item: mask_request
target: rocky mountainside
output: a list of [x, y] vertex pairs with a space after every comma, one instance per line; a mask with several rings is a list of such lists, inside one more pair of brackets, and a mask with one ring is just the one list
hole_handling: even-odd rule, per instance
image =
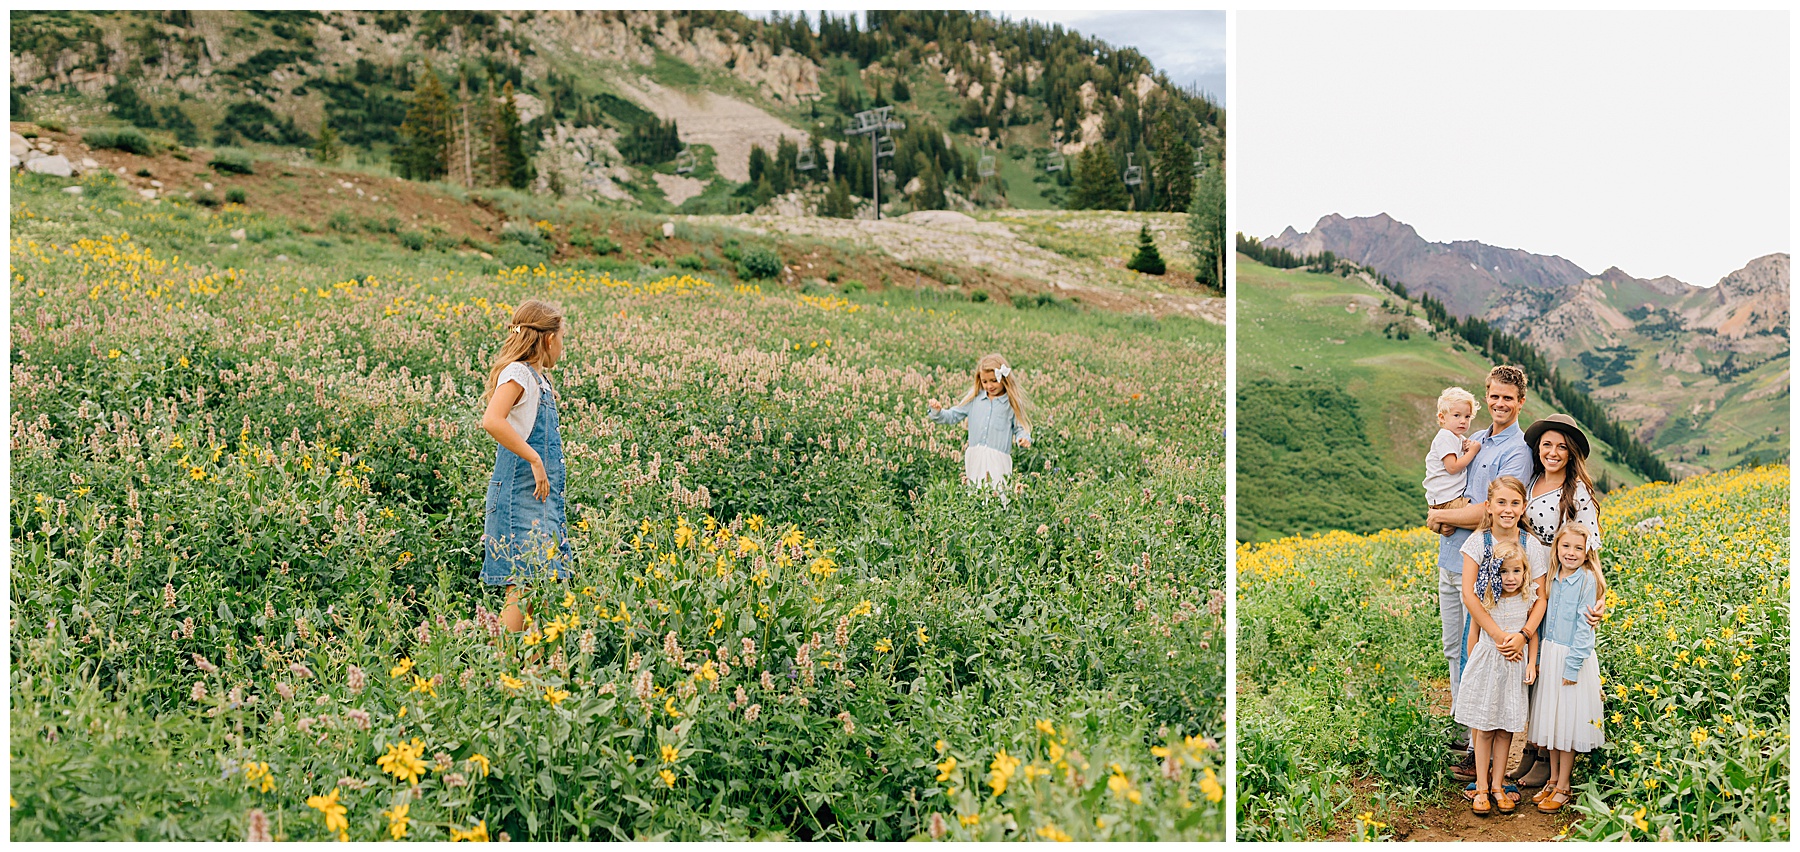
[[1422, 239], [1414, 228], [1383, 213], [1372, 217], [1346, 218], [1334, 213], [1321, 218], [1309, 232], [1299, 234], [1290, 226], [1277, 236], [1264, 240], [1264, 245], [1304, 256], [1326, 252], [1377, 270], [1417, 291], [1432, 295], [1458, 316], [1483, 315], [1519, 289], [1557, 292], [1587, 278], [1589, 274], [1563, 258], [1495, 247], [1472, 241], [1436, 243]]
[[85, 128], [129, 124], [183, 145], [312, 147], [328, 125], [354, 162], [388, 167], [418, 133], [404, 124], [426, 73], [436, 74], [451, 99], [450, 136], [475, 140], [447, 157], [452, 181], [479, 168], [493, 145], [482, 122], [509, 83], [531, 168], [512, 171], [512, 186], [537, 192], [576, 195], [605, 203], [702, 213], [745, 213], [799, 188], [817, 205], [836, 189], [832, 216], [864, 211], [871, 185], [867, 137], [849, 134], [856, 112], [887, 104], [907, 126], [881, 165], [896, 178], [880, 199], [898, 212], [959, 206], [1054, 208], [1075, 196], [1075, 155], [1100, 145], [1122, 172], [1130, 154], [1144, 175], [1128, 192], [1134, 210], [1186, 210], [1194, 167], [1204, 151], [1222, 157], [1223, 113], [1211, 101], [1173, 85], [1141, 55], [1053, 27], [972, 12], [870, 12], [865, 30], [854, 16], [771, 15], [766, 21], [729, 11], [23, 11], [11, 15], [11, 116]]

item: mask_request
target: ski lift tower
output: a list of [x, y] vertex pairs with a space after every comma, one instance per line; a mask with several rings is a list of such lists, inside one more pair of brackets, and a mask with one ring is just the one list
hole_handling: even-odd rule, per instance
[[892, 115], [894, 107], [890, 105], [856, 113], [853, 117], [854, 125], [845, 132], [849, 135], [868, 135], [871, 141], [872, 188], [875, 218], [880, 220], [879, 190], [880, 158], [894, 156], [895, 144], [888, 131], [905, 128], [904, 122], [894, 119]]
[[1128, 152], [1128, 163], [1123, 176], [1123, 182], [1128, 186], [1136, 186], [1142, 184], [1142, 167], [1133, 164], [1133, 154]]
[[996, 157], [986, 149], [986, 144], [983, 142], [983, 149], [977, 165], [977, 171], [979, 176], [984, 179], [991, 177], [996, 173]]
[[1045, 171], [1051, 173], [1063, 170], [1065, 166], [1065, 156], [1058, 150], [1053, 150], [1046, 160]]
[[696, 157], [689, 146], [684, 145], [674, 160], [676, 174], [689, 174], [695, 170], [696, 162]]

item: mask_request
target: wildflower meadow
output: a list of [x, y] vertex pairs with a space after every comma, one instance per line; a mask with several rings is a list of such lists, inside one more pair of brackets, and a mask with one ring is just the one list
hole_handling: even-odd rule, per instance
[[[1788, 467], [1735, 470], [1614, 492], [1601, 503], [1608, 610], [1596, 636], [1606, 702], [1608, 746], [1576, 761], [1572, 818], [1561, 835], [1582, 840], [1788, 840], [1791, 833], [1790, 792]], [[1389, 839], [1422, 810], [1452, 797], [1445, 747], [1452, 723], [1437, 700], [1447, 683], [1436, 604], [1435, 535], [1419, 528], [1364, 536], [1333, 532], [1239, 549], [1238, 835], [1240, 839]]]
[[[704, 270], [583, 262], [504, 266], [471, 253], [308, 231], [254, 205], [142, 200], [103, 170], [80, 178], [12, 177], [11, 828], [15, 840], [1223, 839], [1223, 329], [1197, 320], [1124, 315], [1053, 300], [1015, 304], [892, 287], [811, 291]], [[482, 383], [514, 302], [556, 301], [570, 317], [566, 359], [557, 368], [575, 577], [531, 587], [532, 628], [507, 635], [497, 619], [502, 595], [479, 586], [483, 500], [495, 443], [478, 425]], [[1785, 651], [1785, 608], [1765, 569], [1729, 571], [1699, 550], [1706, 574], [1671, 591], [1749, 604], [1735, 636], [1710, 631], [1712, 667], [1681, 674], [1683, 688], [1717, 688], [1736, 717], [1645, 709], [1647, 755], [1609, 762], [1622, 778], [1702, 779], [1702, 768], [1655, 774], [1645, 760], [1740, 755], [1778, 737], [1784, 779], [1786, 716], [1765, 660]], [[961, 395], [976, 357], [1005, 352], [1036, 402], [1033, 447], [1019, 450], [1006, 501], [960, 483], [962, 431], [925, 422], [925, 399]], [[1679, 818], [1667, 788], [1606, 796], [1611, 830], [1627, 831], [1634, 802], [1649, 803], [1658, 825]], [[1619, 672], [1618, 629], [1655, 595], [1622, 582], [1608, 665]], [[687, 238], [749, 249], [770, 238], [677, 224]], [[1778, 795], [1766, 786], [1728, 803], [1749, 813]], [[1674, 733], [1705, 725], [1710, 743], [1675, 750]], [[1630, 635], [1649, 644], [1664, 632], [1640, 617]], [[1681, 606], [1684, 619], [1731, 621], [1708, 608]], [[568, 226], [550, 209], [535, 226], [548, 234]], [[661, 221], [643, 217], [641, 239], [661, 239]], [[1734, 669], [1756, 675], [1750, 684], [1713, 682]], [[1658, 535], [1686, 547], [1679, 520]]]

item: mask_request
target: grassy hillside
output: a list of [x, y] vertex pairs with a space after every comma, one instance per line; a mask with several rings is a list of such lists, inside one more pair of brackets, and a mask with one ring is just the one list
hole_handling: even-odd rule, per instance
[[[916, 291], [879, 282], [897, 262], [877, 251], [682, 221], [671, 239], [654, 217], [505, 192], [481, 194], [256, 160], [253, 184], [168, 157], [162, 197], [143, 199], [135, 171], [12, 177], [11, 730], [14, 838], [238, 840], [264, 816], [275, 839], [835, 839], [982, 838], [1221, 839], [1223, 835], [1223, 329], [1203, 320], [1108, 311], [1063, 299], [979, 300], [930, 278]], [[512, 304], [534, 296], [558, 301], [570, 316], [567, 360], [557, 367], [576, 578], [533, 590], [534, 630], [490, 644], [500, 597], [477, 586], [483, 501], [495, 447], [476, 422], [483, 380]], [[1002, 351], [1035, 397], [1035, 443], [1016, 454], [1018, 490], [1005, 505], [959, 484], [961, 434], [923, 421], [923, 399], [959, 392], [974, 358]], [[964, 286], [993, 286], [994, 273], [941, 263]], [[215, 196], [247, 188], [244, 204]]]
[[[1239, 254], [1237, 270], [1237, 357], [1240, 397], [1238, 540], [1257, 541], [1332, 527], [1314, 509], [1322, 504], [1369, 500], [1396, 507], [1394, 515], [1345, 523], [1355, 533], [1423, 522], [1423, 456], [1435, 429], [1435, 398], [1447, 386], [1458, 385], [1481, 397], [1484, 377], [1493, 364], [1461, 340], [1432, 337], [1427, 323], [1396, 296], [1360, 279], [1267, 267]], [[1257, 401], [1245, 398], [1256, 380], [1337, 390], [1354, 402], [1368, 449], [1351, 448], [1357, 464], [1380, 463], [1386, 475], [1372, 493], [1342, 491], [1328, 479], [1307, 475], [1326, 466], [1328, 454], [1342, 464], [1343, 456], [1312, 439], [1345, 428], [1321, 410], [1284, 412], [1287, 426], [1277, 435], [1265, 435], [1249, 414], [1257, 411]], [[1626, 467], [1607, 461], [1605, 444], [1598, 444], [1590, 459], [1590, 474], [1618, 486], [1642, 481]], [[1556, 411], [1529, 393], [1522, 424]], [[1335, 411], [1345, 411], [1341, 397], [1333, 396]], [[1290, 446], [1277, 453], [1271, 440]], [[1485, 424], [1485, 413], [1478, 416], [1476, 429]]]
[[[1783, 466], [1699, 476], [1676, 485], [1654, 484], [1615, 492], [1602, 507], [1609, 612], [1597, 631], [1597, 653], [1606, 696], [1606, 748], [1576, 761], [1574, 821], [1560, 835], [1575, 840], [1787, 840], [1790, 836], [1789, 469]], [[1469, 812], [1447, 770], [1448, 684], [1436, 603], [1435, 535], [1419, 528], [1360, 536], [1339, 532], [1241, 547], [1238, 554], [1238, 840], [1422, 839]], [[1501, 839], [1540, 818], [1533, 811], [1501, 822], [1487, 839]]]

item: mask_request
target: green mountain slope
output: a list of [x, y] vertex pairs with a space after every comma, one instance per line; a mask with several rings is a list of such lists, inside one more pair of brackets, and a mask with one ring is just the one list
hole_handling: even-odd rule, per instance
[[[1483, 378], [1492, 365], [1482, 352], [1447, 336], [1434, 337], [1415, 306], [1363, 279], [1271, 268], [1239, 254], [1237, 272], [1237, 373], [1239, 385], [1238, 539], [1256, 541], [1336, 527], [1359, 533], [1423, 522], [1423, 455], [1435, 430], [1435, 398], [1444, 388], [1456, 384], [1480, 396]], [[1260, 404], [1247, 398], [1258, 380], [1340, 392], [1278, 414], [1288, 424], [1274, 436], [1252, 419]], [[1606, 459], [1610, 449], [1599, 443], [1590, 461], [1590, 473], [1605, 485], [1634, 484], [1643, 480], [1628, 469]], [[1380, 464], [1380, 474], [1357, 480], [1352, 493], [1330, 477], [1307, 474], [1345, 465]], [[1347, 448], [1329, 434], [1346, 429], [1346, 399], [1352, 401], [1365, 439]], [[1540, 397], [1528, 394], [1523, 423], [1557, 411]], [[1392, 509], [1386, 513], [1355, 512], [1357, 502]], [[1321, 513], [1319, 506], [1331, 506], [1343, 514]], [[1305, 400], [1284, 391], [1285, 399]]]

